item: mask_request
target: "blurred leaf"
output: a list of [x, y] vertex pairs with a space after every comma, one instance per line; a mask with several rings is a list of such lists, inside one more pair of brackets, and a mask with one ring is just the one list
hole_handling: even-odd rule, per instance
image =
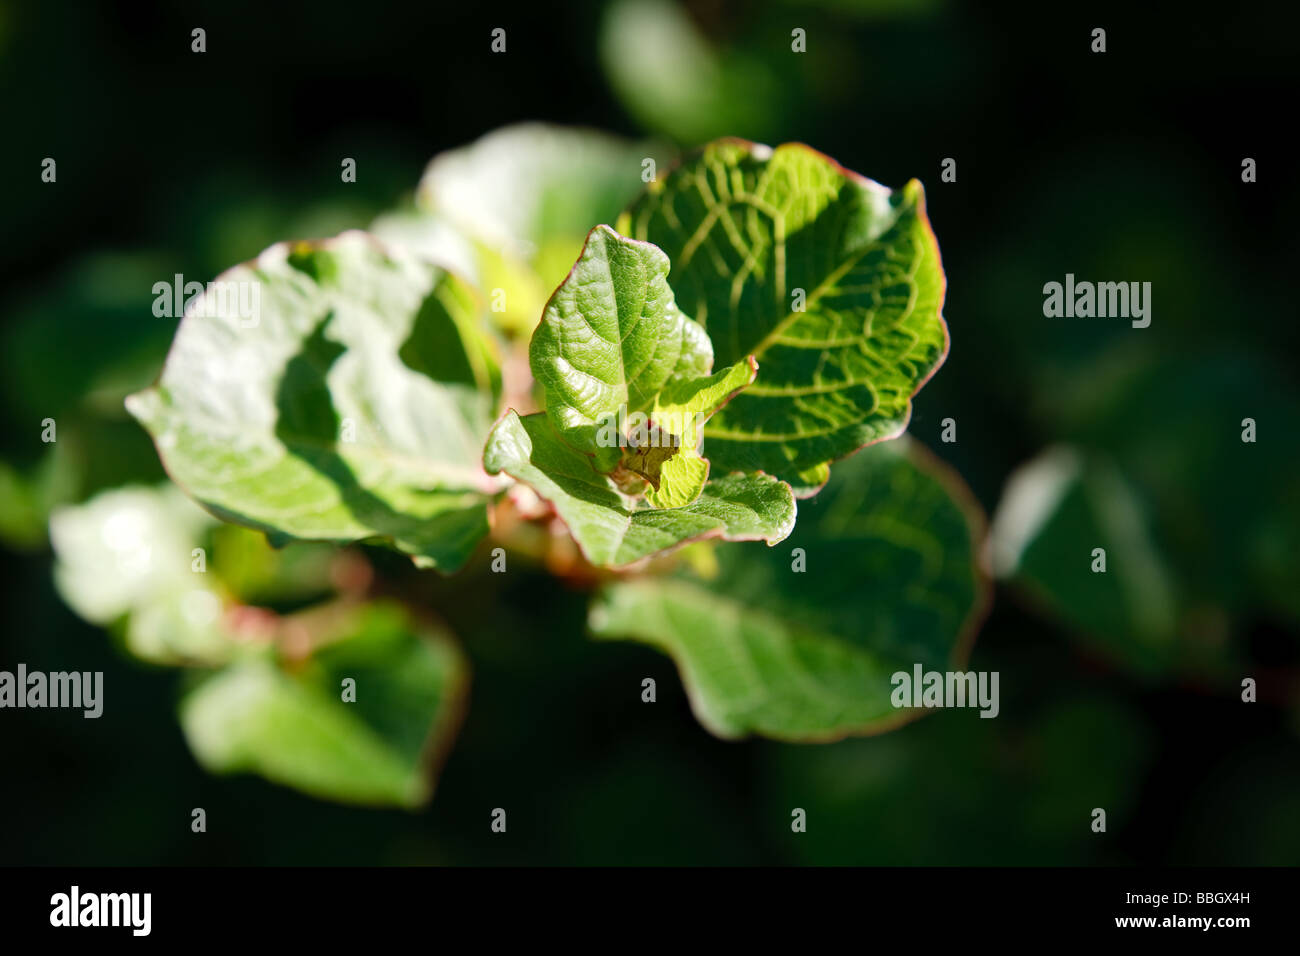
[[126, 622], [125, 639], [127, 648], [135, 657], [158, 664], [216, 666], [235, 658], [244, 648], [233, 641], [226, 623], [227, 600], [215, 587], [220, 582], [212, 581], [158, 594], [154, 599], [132, 610]]
[[600, 32], [600, 59], [611, 85], [631, 114], [648, 129], [667, 134], [680, 142], [695, 144], [730, 132], [760, 138], [772, 132], [783, 111], [784, 96], [781, 80], [773, 70], [741, 49], [718, 52], [678, 5], [667, 0], [617, 0], [606, 9]]
[[[273, 245], [253, 263], [226, 272], [217, 282], [240, 295], [207, 293], [187, 311], [158, 385], [128, 399], [128, 408], [152, 434], [171, 477], [222, 518], [267, 532], [275, 540], [380, 541], [412, 556], [418, 564], [450, 571], [462, 565], [487, 529], [486, 500], [493, 486], [482, 471], [478, 455], [499, 397], [500, 379], [491, 344], [480, 329], [477, 302], [461, 281], [405, 252], [386, 250], [365, 234], [350, 232], [330, 241]], [[255, 316], [238, 314], [256, 301]]]
[[[459, 723], [467, 679], [467, 666], [453, 643], [442, 634], [414, 626], [400, 606], [376, 603], [351, 610], [338, 622], [331, 643], [293, 673], [277, 668], [272, 660], [261, 658], [233, 664], [188, 692], [179, 711], [185, 736], [200, 763], [214, 773], [251, 772], [317, 797], [351, 803], [418, 807], [432, 796], [432, 777]], [[355, 680], [355, 702], [343, 701], [343, 680]]]
[[941, 314], [945, 284], [919, 181], [895, 193], [844, 169], [825, 156], [797, 143], [770, 148], [728, 139], [710, 145], [658, 182], [620, 218], [620, 231], [660, 246], [672, 261], [671, 283], [680, 307], [706, 327], [719, 364], [729, 365], [753, 354], [761, 367], [756, 382], [718, 413], [706, 428], [708, 455], [718, 470], [765, 471], [791, 483], [802, 497], [825, 482], [828, 463], [873, 442], [898, 436], [907, 425], [913, 395], [945, 358], [949, 341]]
[[338, 559], [338, 552], [328, 545], [301, 544], [280, 548], [270, 546], [265, 536], [236, 525], [221, 524], [211, 530], [211, 571], [241, 604], [294, 604], [326, 595], [331, 587], [331, 568]]
[[104, 627], [125, 618], [126, 649], [138, 658], [158, 664], [220, 664], [239, 651], [228, 615], [232, 607], [253, 602], [294, 604], [333, 593], [330, 572], [335, 550], [327, 546], [298, 545], [274, 550], [261, 534], [232, 525], [220, 525], [172, 484], [155, 487], [128, 487], [101, 493], [85, 503], [57, 508], [50, 522], [56, 587], [69, 606], [86, 620]]
[[172, 486], [156, 488], [126, 488], [103, 493], [86, 503], [58, 509], [51, 518], [51, 539], [56, 557], [55, 575], [62, 597], [86, 620], [103, 625], [159, 595], [194, 582], [191, 553], [214, 520]]
[[128, 649], [139, 658], [159, 663], [219, 663], [229, 658], [234, 651], [219, 623], [224, 601], [220, 584], [211, 574], [195, 572], [193, 549], [199, 546], [214, 520], [171, 485], [156, 488], [133, 487], [104, 492], [84, 504], [59, 508], [50, 519], [50, 535], [56, 558], [54, 573], [57, 590], [70, 607], [86, 620], [103, 627], [129, 615], [126, 636]]
[[[429, 796], [428, 768], [440, 758], [459, 716], [467, 671], [459, 654], [444, 636], [415, 626], [398, 604], [326, 605], [283, 618], [263, 609], [234, 608], [225, 572], [235, 569], [237, 587], [279, 596], [295, 589], [311, 595], [322, 592], [325, 549], [297, 547], [273, 552], [260, 534], [226, 525], [207, 538], [216, 522], [170, 484], [157, 489], [131, 488], [103, 493], [85, 504], [59, 510], [52, 521], [58, 589], [78, 613], [96, 624], [125, 620], [126, 647], [136, 656], [157, 663], [226, 666], [187, 695], [181, 710], [185, 733], [201, 762], [216, 773], [251, 770], [327, 799], [415, 806]], [[345, 703], [340, 696], [344, 677], [357, 681], [357, 701]], [[237, 610], [256, 626], [241, 639], [232, 616]], [[207, 543], [199, 566], [193, 549]], [[288, 655], [276, 663], [276, 646]]]
[[474, 244], [447, 221], [410, 206], [384, 213], [371, 224], [368, 231], [387, 244], [404, 248], [478, 284], [481, 289], [489, 286], [481, 280]]
[[[1142, 353], [1117, 352], [1096, 365], [1088, 387], [1063, 383], [1049, 404], [1055, 432], [1071, 437], [1072, 446], [1049, 450], [1011, 476], [999, 506], [993, 533], [997, 573], [1018, 582], [1088, 641], [1128, 667], [1147, 674], [1192, 673], [1235, 687], [1229, 666], [1246, 654], [1245, 631], [1260, 612], [1300, 619], [1294, 579], [1300, 551], [1300, 457], [1293, 436], [1300, 434], [1300, 402], [1293, 388], [1264, 363], [1231, 355], [1146, 357]], [[1107, 573], [1091, 573], [1091, 550], [1106, 548]], [[1255, 442], [1242, 441], [1247, 417], [1255, 421]]]
[[84, 467], [78, 455], [70, 449], [69, 441], [55, 441], [46, 446], [46, 452], [37, 465], [26, 473], [4, 461], [0, 461], [0, 541], [10, 547], [28, 550], [44, 547], [47, 537], [47, 522], [54, 509], [73, 500], [81, 483]]
[[790, 539], [791, 551], [726, 550], [718, 554], [723, 573], [707, 588], [681, 578], [628, 581], [607, 586], [591, 613], [591, 628], [599, 639], [640, 639], [667, 652], [677, 662], [697, 717], [712, 732], [727, 739], [756, 734], [787, 740], [816, 741], [887, 730], [917, 715], [891, 705], [891, 674], [920, 664], [929, 671], [961, 666], [987, 600], [987, 582], [978, 560], [983, 524], [960, 481], [904, 440], [869, 449], [840, 465], [824, 491], [803, 505], [801, 519]]
[[[1115, 467], [1066, 447], [1052, 448], [1010, 476], [991, 534], [995, 573], [1028, 587], [1071, 625], [1107, 651], [1143, 672], [1158, 672], [1172, 664], [1176, 650], [1176, 607], [1171, 576], [1152, 540], [1149, 519], [1135, 493]], [[1095, 548], [1105, 549], [1106, 572], [1092, 571]]]
[[587, 233], [598, 223], [611, 221], [642, 187], [642, 164], [644, 158], [656, 158], [657, 148], [646, 144], [637, 144], [593, 130], [528, 123], [500, 128], [468, 146], [440, 154], [432, 160], [419, 185], [416, 203], [426, 212], [446, 219], [462, 233], [497, 249], [524, 253], [526, 258], [536, 256], [545, 241], [564, 238], [573, 244], [573, 251], [560, 264], [567, 270]]
[[795, 524], [795, 505], [788, 486], [765, 475], [735, 475], [709, 482], [700, 496], [688, 508], [654, 509], [621, 492], [612, 479], [593, 470], [592, 459], [561, 442], [544, 413], [521, 418], [511, 410], [497, 423], [488, 440], [483, 462], [491, 473], [504, 472], [525, 483], [556, 509], [588, 561], [598, 566], [625, 567], [696, 539], [718, 537], [732, 541], [766, 540], [771, 545], [785, 538]]
[[[1289, 584], [1267, 588], [1282, 568], [1300, 568], [1300, 522], [1285, 520], [1300, 508], [1300, 396], [1294, 380], [1267, 362], [1247, 355], [1220, 352], [1212, 355], [1176, 355], [1134, 360], [1121, 355], [1097, 369], [1105, 388], [1079, 386], [1056, 390], [1050, 412], [1059, 429], [1081, 445], [1112, 457], [1151, 508], [1161, 549], [1192, 596], [1214, 599], [1233, 614], [1261, 604], [1279, 609], [1296, 608], [1297, 589]], [[1242, 441], [1246, 418], [1254, 422], [1255, 442]]]
[[564, 279], [592, 226], [612, 221], [643, 186], [643, 161], [665, 162], [662, 148], [652, 144], [638, 144], [594, 130], [530, 123], [503, 127], [466, 146], [439, 154], [431, 161], [420, 182], [414, 209], [379, 217], [371, 230], [386, 240], [401, 243], [473, 281], [494, 306], [490, 317], [504, 330], [520, 338], [531, 333], [552, 290]]
[[10, 547], [28, 549], [36, 547], [43, 543], [45, 532], [45, 518], [36, 499], [37, 493], [31, 482], [15, 468], [6, 462], [0, 461], [0, 541]]

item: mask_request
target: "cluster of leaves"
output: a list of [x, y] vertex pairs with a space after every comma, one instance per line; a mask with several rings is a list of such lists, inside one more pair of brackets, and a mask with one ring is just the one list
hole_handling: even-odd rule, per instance
[[[179, 711], [183, 732], [198, 760], [213, 772], [254, 772], [309, 793], [341, 801], [415, 806], [430, 797], [432, 773], [460, 721], [469, 672], [463, 654], [445, 632], [398, 602], [365, 599], [358, 587], [365, 579], [346, 555], [321, 546], [272, 549], [262, 535], [231, 524], [219, 524], [171, 485], [131, 487], [104, 492], [85, 504], [57, 510], [49, 530], [56, 553], [55, 581], [63, 597], [84, 619], [113, 629], [132, 656], [157, 665], [184, 667], [188, 673]], [[345, 676], [360, 686], [349, 702], [339, 690]], [[278, 614], [272, 607], [302, 609]]]
[[[935, 668], [963, 660], [984, 602], [980, 520], [959, 481], [903, 439], [839, 460], [905, 430], [912, 397], [947, 354], [942, 271], [918, 182], [891, 192], [806, 147], [716, 141], [649, 183], [638, 199], [645, 152], [597, 135], [531, 126], [505, 130], [431, 163], [413, 208], [329, 240], [280, 243], [218, 281], [257, 284], [261, 307], [252, 323], [230, 301], [204, 298], [186, 311], [157, 384], [128, 398], [127, 408], [150, 432], [169, 477], [214, 516], [269, 538], [275, 567], [325, 544], [381, 544], [445, 574], [464, 568], [490, 533], [511, 552], [521, 525], [573, 543], [596, 590], [590, 624], [596, 637], [644, 640], [677, 660], [699, 719], [717, 735], [820, 740], [887, 729], [911, 715], [889, 705], [889, 673], [919, 661]], [[170, 525], [173, 544], [148, 551], [182, 570], [119, 593], [137, 598], [95, 607], [92, 540], [119, 541], [106, 513], [131, 503], [112, 497], [55, 514], [61, 588], [91, 621], [124, 620], [128, 647], [145, 659], [214, 669], [186, 700], [181, 716], [195, 754], [214, 770], [252, 770], [320, 796], [411, 805], [427, 797], [428, 756], [443, 752], [465, 676], [461, 657], [413, 610], [345, 590], [269, 617], [227, 581], [244, 560], [225, 560], [210, 519]], [[207, 598], [193, 598], [188, 556], [203, 538], [221, 568]], [[792, 549], [716, 548], [705, 540], [781, 542], [791, 537]], [[135, 505], [175, 509], [173, 493], [149, 490]], [[170, 601], [186, 628], [146, 622]], [[356, 704], [338, 700], [341, 677], [357, 679]], [[849, 605], [836, 592], [850, 579], [857, 593]]]

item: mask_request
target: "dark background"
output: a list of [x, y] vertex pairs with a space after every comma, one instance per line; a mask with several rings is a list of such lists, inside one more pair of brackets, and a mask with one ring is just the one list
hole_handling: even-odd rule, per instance
[[[418, 814], [334, 807], [252, 778], [211, 778], [190, 757], [175, 719], [176, 675], [131, 662], [63, 605], [51, 585], [49, 551], [40, 541], [2, 551], [0, 665], [105, 671], [113, 707], [97, 722], [67, 711], [0, 712], [1, 863], [1165, 863], [1292, 864], [1300, 859], [1300, 717], [1292, 695], [1250, 706], [1179, 677], [1140, 679], [1086, 649], [1063, 626], [1005, 587], [977, 641], [973, 667], [1002, 671], [1003, 716], [992, 722], [944, 712], [882, 737], [813, 747], [713, 740], [693, 719], [669, 661], [642, 647], [593, 644], [583, 635], [586, 597], [540, 576], [510, 575], [506, 598], [489, 601], [482, 575], [430, 583], [431, 601], [461, 636], [475, 668], [469, 715], [430, 806]], [[1297, 347], [1294, 124], [1298, 46], [1294, 16], [1257, 4], [1154, 8], [875, 3], [688, 3], [691, 17], [718, 46], [756, 59], [777, 82], [718, 105], [716, 133], [807, 142], [888, 186], [922, 178], [947, 272], [952, 354], [917, 400], [911, 432], [956, 466], [991, 514], [1010, 470], [1069, 433], [1053, 402], [1101, 380], [1102, 359], [1124, 335], [1147, 354], [1242, 371], [1235, 379], [1295, 381]], [[80, 439], [90, 464], [78, 494], [163, 475], [144, 433], [122, 414], [82, 415], [85, 383], [110, 363], [156, 373], [174, 324], [151, 316], [152, 283], [178, 272], [205, 280], [275, 241], [360, 227], [410, 193], [429, 157], [513, 121], [539, 119], [639, 136], [650, 133], [610, 88], [597, 53], [603, 5], [274, 3], [67, 5], [0, 2], [0, 86], [5, 104], [1, 456], [23, 469], [38, 459], [40, 418], [53, 414]], [[1153, 281], [1153, 326], [1132, 333], [1122, 321], [1055, 325], [1041, 317], [1042, 283], [1064, 277]], [[1294, 621], [1248, 603], [1228, 628], [1245, 657], [1295, 689], [1300, 645]], [[1090, 833], [1078, 805], [1113, 807], [1106, 837]], [[656, 676], [661, 706], [641, 709], [626, 689]], [[938, 444], [939, 420], [954, 414], [961, 426], [957, 445]], [[488, 813], [510, 807], [509, 838], [489, 833]], [[1251, 496], [1250, 475], [1240, 487], [1220, 488], [1222, 509]], [[789, 833], [789, 807], [809, 808], [809, 833]], [[809, 53], [789, 55], [790, 27], [807, 28]], [[339, 183], [339, 157], [357, 158], [358, 183]], [[190, 834], [189, 809], [207, 809], [209, 833]], [[1108, 53], [1088, 52], [1092, 27], [1108, 29]], [[508, 54], [489, 53], [489, 32], [507, 28]], [[939, 183], [939, 162], [958, 159], [958, 183]], [[57, 185], [39, 181], [44, 156], [58, 159]], [[208, 53], [190, 53], [192, 27], [206, 27]], [[1203, 396], [1219, 386], [1187, 374], [1181, 385]], [[1259, 182], [1241, 183], [1242, 157], [1258, 160]], [[1233, 562], [1230, 533], [1206, 560]]]

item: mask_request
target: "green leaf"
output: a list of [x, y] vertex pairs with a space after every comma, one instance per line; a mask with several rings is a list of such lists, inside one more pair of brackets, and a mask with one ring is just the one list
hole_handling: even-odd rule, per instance
[[788, 486], [766, 475], [737, 475], [709, 482], [700, 496], [689, 507], [653, 509], [621, 491], [611, 478], [594, 470], [591, 458], [563, 443], [543, 413], [521, 417], [511, 410], [497, 423], [488, 439], [483, 462], [491, 473], [504, 472], [528, 485], [552, 505], [568, 527], [584, 556], [594, 565], [624, 567], [696, 539], [719, 537], [729, 541], [764, 540], [773, 545], [786, 537], [794, 527], [796, 508]]
[[594, 227], [575, 266], [548, 303], [530, 344], [530, 363], [535, 377], [545, 390], [547, 415], [560, 437], [577, 450], [591, 456], [599, 473], [613, 472], [620, 466], [644, 478], [650, 486], [645, 498], [655, 508], [676, 508], [690, 505], [704, 489], [710, 466], [700, 453], [701, 424], [755, 377], [756, 365], [749, 358], [711, 376], [712, 350], [705, 332], [676, 308], [666, 279], [670, 263], [655, 246], [623, 238], [606, 226]]
[[776, 70], [739, 44], [717, 50], [686, 9], [670, 0], [616, 0], [605, 7], [598, 40], [601, 63], [611, 88], [628, 111], [644, 128], [661, 131], [679, 141], [694, 144], [737, 129], [758, 137], [781, 125], [781, 118], [796, 106], [790, 92], [791, 78], [789, 69]]
[[[456, 647], [442, 634], [414, 627], [400, 606], [376, 603], [355, 609], [338, 625], [334, 641], [294, 671], [281, 669], [267, 656], [234, 664], [192, 689], [181, 702], [180, 717], [186, 739], [202, 766], [214, 773], [251, 772], [318, 797], [349, 803], [416, 807], [430, 799], [433, 774], [460, 719], [467, 676], [466, 664]], [[343, 701], [343, 680], [355, 680], [355, 702]]]
[[987, 604], [988, 583], [977, 556], [982, 543], [983, 522], [961, 482], [918, 449], [900, 442], [874, 448], [839, 466], [825, 491], [802, 505], [799, 525], [784, 549], [765, 552], [720, 550], [721, 575], [708, 586], [684, 577], [618, 582], [606, 588], [591, 611], [591, 628], [599, 639], [637, 639], [665, 651], [676, 661], [698, 720], [719, 737], [737, 738], [753, 734], [794, 741], [816, 741], [884, 731], [918, 715], [914, 709], [893, 707], [891, 675], [920, 665], [928, 671], [963, 667], [974, 630]]
[[[1293, 436], [1300, 433], [1300, 398], [1283, 368], [1247, 354], [1185, 352], [1169, 356], [1156, 349], [1116, 349], [1075, 382], [1062, 376], [1040, 416], [1065, 443], [1046, 449], [1009, 478], [993, 523], [994, 571], [1066, 627], [1069, 636], [1118, 665], [1146, 678], [1179, 679], [1237, 695], [1239, 678], [1254, 656], [1253, 630], [1300, 619], [1300, 593], [1293, 584], [1300, 555], [1300, 458]], [[1106, 572], [1093, 572], [1094, 548], [1106, 549]]]
[[606, 225], [593, 228], [573, 269], [553, 295], [532, 338], [529, 354], [532, 373], [545, 390], [547, 415], [562, 438], [578, 450], [595, 457], [598, 469], [611, 472], [622, 455], [619, 444], [601, 440], [611, 421], [652, 410], [661, 390], [670, 382], [707, 375], [712, 366], [712, 351], [704, 329], [677, 310], [667, 280], [669, 261], [654, 245], [622, 238]]
[[657, 157], [659, 149], [593, 130], [524, 122], [495, 130], [469, 145], [439, 154], [432, 160], [421, 178], [416, 199], [418, 208], [451, 224], [457, 231], [495, 251], [528, 260], [544, 253], [546, 244], [560, 239], [569, 244], [558, 275], [548, 276], [552, 290], [572, 262], [592, 224], [612, 220], [642, 186], [643, 159]]
[[0, 461], [0, 542], [16, 550], [44, 549], [46, 543], [49, 517], [55, 508], [77, 499], [85, 465], [70, 441], [61, 440], [50, 443], [39, 460], [29, 469], [21, 470], [5, 461]]
[[[1124, 660], [1140, 672], [1155, 673], [1171, 665], [1176, 650], [1177, 601], [1170, 573], [1151, 537], [1150, 517], [1135, 491], [1114, 465], [1100, 456], [1088, 456], [1074, 448], [1057, 445], [1011, 475], [996, 516], [991, 537], [994, 569], [1000, 578], [1012, 579], [1096, 646]], [[1104, 551], [1105, 571], [1095, 571], [1097, 547]]]
[[221, 518], [267, 532], [273, 540], [378, 541], [411, 555], [419, 565], [453, 571], [464, 563], [487, 529], [486, 502], [494, 487], [482, 470], [478, 454], [496, 411], [501, 381], [492, 345], [481, 330], [480, 304], [461, 281], [411, 254], [388, 249], [363, 233], [346, 233], [333, 240], [274, 245], [252, 263], [228, 271], [186, 312], [158, 384], [129, 398], [127, 407], [152, 435], [169, 474], [185, 490]]
[[432, 260], [448, 266], [493, 296], [491, 319], [502, 330], [521, 338], [531, 334], [550, 294], [568, 273], [593, 223], [611, 222], [642, 187], [645, 161], [665, 162], [661, 146], [634, 142], [593, 130], [526, 122], [498, 129], [467, 145], [435, 155], [420, 181], [414, 208], [385, 215], [372, 224], [370, 231], [413, 248]]
[[621, 233], [659, 245], [672, 261], [672, 286], [680, 307], [707, 328], [717, 361], [726, 366], [753, 354], [760, 364], [758, 379], [707, 424], [708, 456], [716, 469], [768, 472], [792, 483], [800, 495], [810, 494], [827, 479], [829, 463], [865, 445], [901, 435], [909, 419], [911, 398], [945, 358], [949, 337], [941, 317], [945, 282], [919, 181], [894, 192], [845, 169], [804, 145], [790, 143], [774, 149], [734, 139], [715, 142], [654, 183], [618, 222]]
[[215, 575], [234, 600], [243, 605], [267, 605], [285, 607], [298, 607], [333, 593], [336, 587], [337, 572], [348, 567], [365, 566], [365, 559], [357, 555], [342, 555], [330, 545], [300, 543], [278, 548], [272, 547], [264, 535], [233, 524], [221, 524], [211, 529], [209, 572]]
[[222, 663], [235, 651], [219, 624], [225, 600], [220, 582], [211, 575], [195, 572], [193, 552], [215, 521], [172, 485], [158, 487], [129, 487], [101, 493], [84, 504], [61, 507], [50, 518], [50, 536], [55, 555], [54, 578], [59, 594], [85, 621], [104, 626], [127, 617], [126, 644], [131, 653], [144, 660], [167, 664]]
[[54, 577], [57, 590], [70, 607], [88, 622], [108, 627], [124, 620], [125, 649], [138, 658], [155, 664], [215, 666], [226, 662], [247, 649], [248, 641], [239, 641], [230, 626], [230, 610], [251, 602], [297, 604], [331, 594], [330, 567], [336, 553], [326, 545], [301, 545], [271, 549], [264, 535], [233, 525], [219, 523], [169, 482], [158, 486], [131, 486], [103, 492], [83, 504], [59, 507], [50, 518], [50, 534], [55, 556]]
[[758, 366], [750, 359], [708, 377], [671, 382], [657, 398], [649, 419], [655, 427], [678, 439], [670, 455], [659, 465], [658, 472], [646, 494], [647, 501], [656, 508], [684, 507], [696, 499], [704, 487], [710, 472], [709, 462], [701, 456], [702, 425], [736, 394], [754, 381]]
[[[1208, 605], [1239, 621], [1260, 612], [1300, 619], [1300, 590], [1290, 584], [1300, 557], [1300, 521], [1286, 520], [1300, 509], [1300, 449], [1293, 437], [1300, 434], [1300, 394], [1284, 366], [1248, 354], [1190, 351], [1172, 355], [1153, 348], [1145, 353], [1117, 350], [1077, 384], [1062, 382], [1052, 393], [1041, 417], [1089, 460], [1102, 459], [1118, 470], [1145, 507], [1154, 547], [1176, 581], [1193, 616], [1203, 615]], [[1194, 620], [1182, 620], [1177, 628], [1185, 638], [1198, 629]], [[1254, 441], [1244, 440], [1249, 418], [1256, 432]], [[1178, 655], [1185, 663], [1187, 646]]]

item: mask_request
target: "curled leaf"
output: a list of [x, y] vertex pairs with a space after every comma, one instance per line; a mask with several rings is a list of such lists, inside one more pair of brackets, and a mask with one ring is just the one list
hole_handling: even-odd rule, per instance
[[182, 488], [221, 518], [267, 532], [273, 540], [380, 541], [412, 556], [420, 564], [451, 571], [462, 565], [487, 529], [486, 502], [494, 487], [482, 470], [478, 453], [496, 410], [501, 380], [492, 344], [482, 331], [479, 301], [460, 279], [406, 252], [388, 249], [363, 233], [346, 233], [331, 241], [273, 245], [254, 262], [225, 272], [186, 311], [158, 384], [127, 399], [127, 408], [151, 432], [168, 473]]
[[588, 561], [599, 566], [624, 567], [698, 539], [715, 537], [733, 541], [762, 539], [772, 545], [787, 536], [794, 527], [796, 508], [789, 486], [766, 475], [735, 475], [709, 482], [689, 506], [658, 510], [621, 491], [613, 477], [596, 472], [591, 459], [562, 442], [543, 413], [521, 417], [511, 410], [493, 427], [483, 459], [489, 472], [504, 472], [525, 483], [556, 509]]

